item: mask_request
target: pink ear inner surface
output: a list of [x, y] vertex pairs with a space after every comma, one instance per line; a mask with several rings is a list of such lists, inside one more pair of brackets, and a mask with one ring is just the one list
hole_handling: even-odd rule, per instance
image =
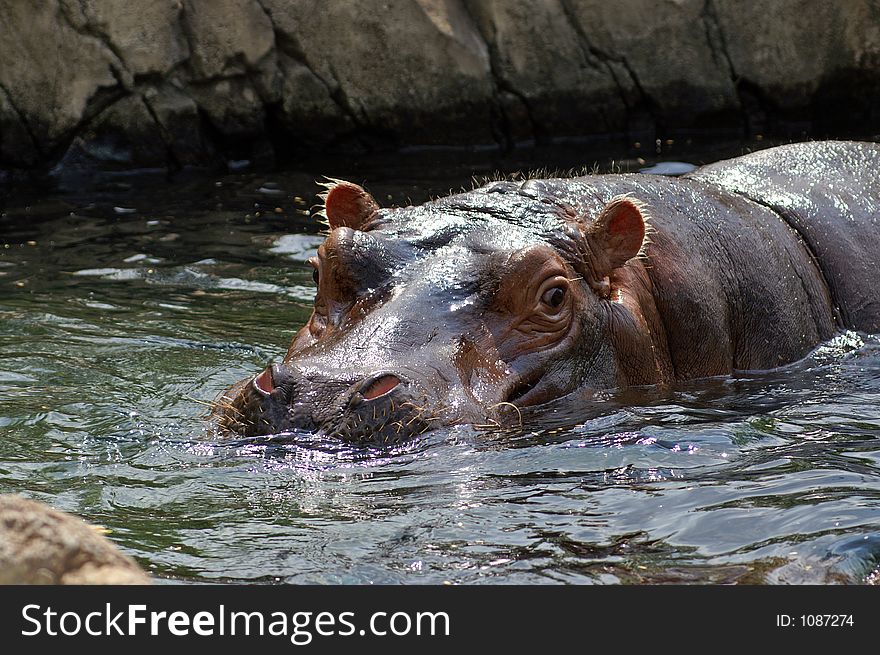
[[645, 237], [645, 225], [644, 218], [637, 204], [626, 198], [616, 198], [607, 204], [601, 215], [599, 224], [604, 226], [604, 246], [608, 260], [612, 267], [620, 266], [640, 253]]
[[360, 229], [379, 207], [373, 197], [361, 187], [355, 184], [347, 182], [339, 182], [329, 189], [325, 202], [326, 214], [331, 228], [348, 227], [355, 230]]

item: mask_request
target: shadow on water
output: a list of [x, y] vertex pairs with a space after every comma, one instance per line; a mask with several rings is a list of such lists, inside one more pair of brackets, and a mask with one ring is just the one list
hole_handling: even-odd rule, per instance
[[[116, 178], [84, 190], [29, 192], [5, 201], [0, 226], [0, 492], [22, 492], [109, 528], [111, 538], [162, 580], [177, 581], [352, 583], [857, 583], [877, 581], [880, 564], [880, 338], [846, 332], [793, 366], [664, 388], [640, 388], [594, 395], [572, 394], [533, 414], [509, 415], [505, 427], [491, 430], [463, 426], [439, 430], [392, 448], [357, 448], [317, 434], [291, 433], [268, 438], [224, 441], [213, 437], [203, 421], [211, 401], [227, 386], [282, 355], [292, 334], [307, 319], [315, 289], [305, 262], [321, 240], [306, 214], [317, 201], [316, 175], [242, 173], [167, 182], [136, 177]], [[461, 169], [407, 166], [375, 172], [357, 168], [351, 178], [366, 183], [387, 204], [416, 201], [470, 184]]]

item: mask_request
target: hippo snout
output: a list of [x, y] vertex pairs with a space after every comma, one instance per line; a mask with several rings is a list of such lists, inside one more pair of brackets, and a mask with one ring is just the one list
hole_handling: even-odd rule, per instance
[[426, 394], [419, 386], [402, 375], [385, 371], [380, 371], [364, 377], [353, 384], [338, 405], [338, 410], [320, 418], [320, 430], [349, 442], [382, 444], [393, 443], [426, 431], [436, 418], [430, 409]]
[[268, 367], [239, 388], [228, 391], [222, 403], [221, 428], [245, 436], [260, 436], [295, 430], [320, 432], [349, 442], [383, 444], [396, 442], [428, 430], [436, 416], [429, 409], [426, 395], [422, 389], [404, 375], [388, 371], [379, 371], [357, 377], [352, 381], [348, 376], [333, 378], [296, 366], [277, 364]]

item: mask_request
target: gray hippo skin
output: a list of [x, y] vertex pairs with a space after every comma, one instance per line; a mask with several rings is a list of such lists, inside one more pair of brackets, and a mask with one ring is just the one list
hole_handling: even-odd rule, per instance
[[341, 181], [330, 188], [324, 205], [331, 232], [312, 261], [319, 287], [312, 316], [295, 337], [283, 361], [232, 387], [219, 400], [216, 418], [222, 431], [248, 437], [292, 430], [319, 431], [354, 442], [389, 443], [442, 425], [500, 423], [516, 408], [534, 408], [568, 394], [729, 374], [736, 370], [773, 368], [799, 359], [840, 330], [880, 331], [880, 288], [875, 282], [880, 246], [880, 147], [871, 143], [819, 142], [787, 145], [706, 166], [680, 178], [632, 174], [492, 183], [475, 190], [410, 207], [382, 209], [362, 187]]

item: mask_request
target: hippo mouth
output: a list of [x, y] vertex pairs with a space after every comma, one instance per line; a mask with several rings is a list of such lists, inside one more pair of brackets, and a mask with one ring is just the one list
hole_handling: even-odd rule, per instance
[[521, 376], [513, 381], [504, 397], [505, 397], [504, 403], [519, 407], [523, 407], [541, 404], [551, 399], [548, 390], [540, 388], [540, 384], [544, 378], [546, 371], [538, 369], [529, 374]]
[[[231, 398], [220, 418], [220, 426], [230, 432], [251, 437], [278, 434], [292, 430], [312, 432], [363, 445], [384, 445], [397, 443], [422, 434], [441, 425], [461, 422], [463, 417], [440, 406], [422, 386], [395, 372], [379, 370], [353, 384], [336, 382], [332, 388], [305, 380], [292, 380], [281, 365], [270, 365], [253, 377]], [[500, 395], [501, 401], [494, 407], [500, 411], [502, 406], [512, 406], [518, 409], [545, 404], [554, 399], [554, 387], [548, 383], [547, 372], [543, 367], [518, 375], [514, 375]], [[481, 421], [474, 415], [474, 422]]]

